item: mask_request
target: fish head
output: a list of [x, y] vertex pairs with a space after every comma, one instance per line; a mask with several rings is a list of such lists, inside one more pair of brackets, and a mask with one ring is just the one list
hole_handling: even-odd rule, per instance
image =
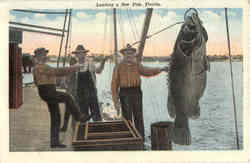
[[199, 47], [201, 45], [201, 41], [202, 37], [206, 36], [205, 39], [206, 41], [207, 39], [207, 35], [205, 29], [202, 25], [202, 22], [196, 13], [192, 13], [192, 15], [185, 17], [185, 19], [184, 23], [181, 28], [181, 30], [179, 33], [178, 40], [177, 38], [177, 43], [185, 54], [185, 55], [190, 56], [195, 47]]
[[182, 33], [183, 31], [183, 38], [181, 38], [185, 41], [190, 41], [194, 40], [197, 36], [198, 32], [198, 30], [197, 32], [198, 28], [195, 23], [194, 24], [192, 20], [189, 20], [185, 22], [183, 26]]

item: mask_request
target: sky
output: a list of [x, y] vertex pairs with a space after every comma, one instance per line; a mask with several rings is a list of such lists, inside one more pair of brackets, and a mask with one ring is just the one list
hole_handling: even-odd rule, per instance
[[[72, 16], [72, 28], [70, 33], [68, 54], [75, 49], [78, 44], [82, 44], [85, 48], [90, 50], [90, 54], [100, 53], [109, 54], [113, 53], [114, 49], [114, 34], [112, 9], [88, 9], [78, 10], [73, 9]], [[228, 51], [225, 17], [225, 12], [224, 8], [198, 8], [199, 15], [208, 33], [207, 52], [208, 55], [227, 55]], [[118, 49], [125, 47], [127, 43], [133, 43], [140, 40], [146, 9], [117, 9], [117, 27]], [[167, 56], [171, 54], [173, 49], [176, 38], [180, 29], [181, 25], [177, 25], [151, 37], [146, 42], [143, 56]], [[51, 55], [58, 55], [61, 39], [61, 37], [36, 33], [24, 32], [22, 45], [23, 53], [29, 53], [33, 54], [34, 49], [40, 47], [44, 47], [49, 49]], [[50, 14], [27, 13], [10, 10], [10, 21], [57, 28], [63, 28], [64, 20], [64, 15]], [[150, 35], [168, 26], [184, 20], [184, 14], [187, 9], [169, 9], [154, 9], [153, 12], [148, 33]], [[238, 8], [229, 8], [228, 13], [229, 27], [231, 46], [231, 51], [233, 55], [238, 54], [242, 54], [242, 9]], [[65, 37], [61, 55], [64, 55], [65, 51]], [[43, 11], [66, 11], [64, 10], [53, 10], [40, 10]], [[40, 9], [31, 9], [35, 11]]]

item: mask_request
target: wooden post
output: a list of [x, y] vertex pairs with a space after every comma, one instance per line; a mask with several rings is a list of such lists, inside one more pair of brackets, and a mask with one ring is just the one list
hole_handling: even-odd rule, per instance
[[18, 45], [22, 43], [22, 31], [10, 30], [9, 31], [9, 108], [12, 109], [16, 109], [20, 107], [23, 103], [23, 92], [22, 87], [23, 83], [22, 76], [22, 50]]
[[150, 21], [152, 16], [153, 8], [148, 8], [146, 11], [146, 15], [145, 19], [142, 33], [139, 47], [138, 48], [138, 56], [137, 60], [140, 62], [141, 62], [143, 53], [146, 40], [148, 31], [149, 29]]
[[151, 149], [154, 150], [172, 150], [172, 145], [170, 140], [169, 139], [168, 134], [170, 127], [173, 127], [173, 122], [158, 122], [151, 124]]

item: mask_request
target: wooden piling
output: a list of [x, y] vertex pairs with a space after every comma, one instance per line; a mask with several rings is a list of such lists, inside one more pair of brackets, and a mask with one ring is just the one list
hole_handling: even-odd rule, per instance
[[158, 122], [151, 124], [151, 149], [154, 150], [172, 150], [172, 144], [169, 138], [168, 134], [170, 130], [170, 127], [173, 127], [173, 122], [167, 122], [161, 121], [163, 122]]

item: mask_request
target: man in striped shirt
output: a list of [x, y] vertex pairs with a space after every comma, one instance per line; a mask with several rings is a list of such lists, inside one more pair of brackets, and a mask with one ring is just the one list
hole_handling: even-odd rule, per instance
[[[122, 62], [116, 65], [113, 72], [113, 76], [111, 85], [112, 97], [114, 104], [115, 108], [119, 113], [120, 107], [121, 107], [123, 117], [131, 122], [134, 118], [134, 123], [136, 128], [144, 139], [144, 127], [143, 112], [142, 101], [141, 80], [141, 76], [149, 77], [157, 75], [164, 71], [167, 72], [169, 67], [159, 68], [152, 68], [143, 66], [142, 64], [137, 62], [136, 57], [136, 49], [132, 47], [128, 44], [126, 48], [119, 50], [125, 56]], [[121, 102], [121, 106], [120, 105]]]

